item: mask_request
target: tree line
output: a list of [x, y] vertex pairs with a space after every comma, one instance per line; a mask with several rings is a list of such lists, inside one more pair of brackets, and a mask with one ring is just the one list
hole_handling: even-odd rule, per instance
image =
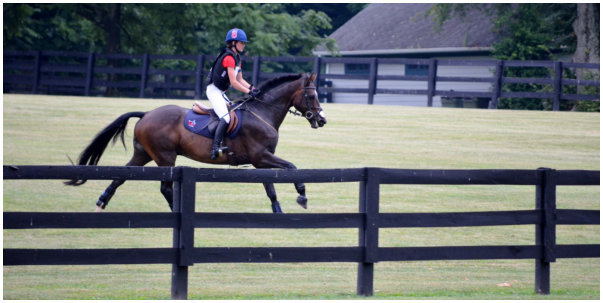
[[310, 56], [313, 49], [320, 44], [334, 50], [334, 41], [326, 37], [333, 31], [333, 20], [338, 27], [363, 8], [364, 4], [338, 4], [220, 3], [139, 4], [135, 3], [69, 4], [31, 4], [16, 3], [3, 5], [4, 21], [4, 50], [52, 50], [106, 53], [199, 54], [218, 53], [223, 46], [227, 30], [236, 27], [245, 30], [251, 41], [247, 48], [248, 53], [266, 56]]

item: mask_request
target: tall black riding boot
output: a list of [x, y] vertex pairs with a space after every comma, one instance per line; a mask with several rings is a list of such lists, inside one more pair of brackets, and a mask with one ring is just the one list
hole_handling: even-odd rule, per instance
[[211, 159], [213, 160], [217, 159], [226, 148], [222, 151], [220, 148], [224, 135], [229, 123], [224, 120], [225, 119], [220, 119], [219, 123], [215, 131], [213, 145], [212, 143], [211, 154]]

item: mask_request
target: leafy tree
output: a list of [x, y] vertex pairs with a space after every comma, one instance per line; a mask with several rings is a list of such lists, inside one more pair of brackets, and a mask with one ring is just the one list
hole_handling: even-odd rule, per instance
[[331, 20], [325, 13], [313, 10], [301, 10], [298, 14], [292, 15], [286, 13], [283, 4], [231, 4], [200, 4], [196, 3], [176, 4], [162, 4], [111, 3], [107, 4], [4, 4], [4, 48], [15, 50], [61, 50], [110, 53], [194, 54], [199, 53], [216, 54], [223, 46], [226, 33], [230, 28], [237, 27], [245, 30], [251, 41], [247, 49], [249, 53], [267, 56], [288, 55], [311, 55], [311, 50], [320, 44], [329, 44], [327, 39], [317, 34], [320, 30], [329, 29]]
[[4, 49], [17, 50], [53, 50], [76, 51], [99, 51], [98, 45], [102, 37], [102, 31], [95, 27], [93, 23], [85, 19], [79, 18], [71, 11], [63, 9], [62, 5], [52, 4], [3, 4], [4, 26], [3, 30], [4, 38], [3, 43]]
[[[494, 21], [495, 31], [502, 37], [494, 46], [493, 56], [503, 60], [551, 60], [555, 58], [554, 53], [560, 50], [565, 54], [575, 51], [575, 37], [572, 33], [572, 24], [575, 17], [575, 4], [536, 4], [512, 6], [507, 4], [498, 6], [498, 17]], [[499, 108], [540, 110], [547, 109], [552, 109], [552, 101], [538, 98], [502, 98], [499, 103]], [[506, 68], [504, 76], [509, 77], [534, 78], [546, 78], [552, 72], [544, 68], [524, 68]], [[552, 87], [544, 85], [531, 84], [504, 84], [503, 91], [552, 91]], [[571, 105], [569, 101], [561, 100], [560, 110], [567, 110]]]
[[[493, 55], [497, 58], [504, 60], [553, 60], [562, 55], [566, 55], [583, 51], [577, 46], [577, 42], [584, 33], [574, 31], [576, 20], [582, 18], [577, 9], [578, 4], [555, 4], [545, 3], [525, 4], [436, 4], [426, 14], [432, 16], [438, 27], [441, 27], [446, 20], [455, 15], [463, 18], [468, 10], [477, 9], [492, 16], [493, 24], [493, 30], [500, 38], [498, 42], [493, 45]], [[552, 104], [551, 100], [521, 98], [500, 99], [499, 108], [524, 109], [552, 109]], [[553, 71], [542, 68], [505, 68], [505, 77], [545, 77]], [[552, 87], [535, 84], [507, 84], [502, 88], [507, 91], [551, 91]], [[573, 104], [569, 101], [561, 101], [560, 109], [569, 109]], [[573, 72], [565, 70], [566, 75]], [[599, 23], [596, 19], [597, 29]]]
[[328, 36], [334, 31], [367, 6], [369, 4], [363, 3], [286, 3], [282, 5], [288, 14], [296, 15], [305, 10], [311, 10], [324, 12], [331, 20], [331, 24], [332, 28], [324, 28], [318, 31], [318, 34], [322, 37]]

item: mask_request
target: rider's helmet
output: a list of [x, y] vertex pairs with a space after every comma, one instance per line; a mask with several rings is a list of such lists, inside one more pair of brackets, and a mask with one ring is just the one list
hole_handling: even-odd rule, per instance
[[242, 30], [237, 28], [233, 28], [235, 29], [232, 29], [227, 33], [225, 42], [227, 43], [231, 41], [239, 41], [247, 43], [248, 42], [247, 39], [246, 33]]

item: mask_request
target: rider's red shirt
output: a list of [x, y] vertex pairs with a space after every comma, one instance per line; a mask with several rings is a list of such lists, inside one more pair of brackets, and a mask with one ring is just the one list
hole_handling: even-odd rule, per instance
[[235, 68], [235, 59], [231, 56], [225, 56], [223, 59], [222, 64], [225, 69], [229, 67], [234, 68]]

